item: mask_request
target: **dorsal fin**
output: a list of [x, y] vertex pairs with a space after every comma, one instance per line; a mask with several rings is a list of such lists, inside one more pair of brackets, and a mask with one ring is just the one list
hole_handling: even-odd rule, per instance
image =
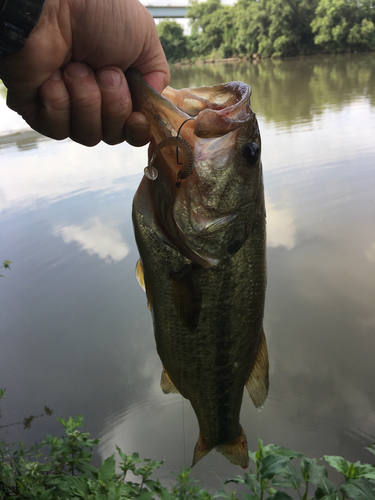
[[163, 393], [167, 394], [172, 393], [176, 393], [178, 394], [179, 392], [171, 380], [163, 365], [163, 369], [161, 377], [161, 381], [160, 385], [163, 392]]
[[246, 389], [250, 396], [256, 408], [261, 409], [268, 395], [269, 383], [269, 366], [267, 346], [263, 328], [261, 335], [255, 361], [250, 375], [245, 385]]
[[199, 320], [202, 302], [201, 290], [197, 279], [194, 274], [194, 270], [191, 265], [187, 265], [182, 270], [177, 273], [175, 272], [170, 274], [170, 283], [171, 289], [175, 312], [182, 322], [193, 332], [196, 328]]

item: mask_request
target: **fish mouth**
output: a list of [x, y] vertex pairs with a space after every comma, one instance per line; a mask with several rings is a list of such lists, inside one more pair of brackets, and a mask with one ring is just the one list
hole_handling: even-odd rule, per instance
[[[249, 209], [247, 192], [241, 184], [231, 182], [231, 176], [236, 168], [237, 154], [247, 142], [257, 125], [255, 116], [250, 106], [251, 88], [242, 82], [232, 82], [206, 87], [176, 90], [168, 86], [161, 95], [145, 82], [137, 71], [129, 70], [125, 73], [131, 93], [135, 110], [142, 112], [148, 118], [153, 136], [149, 156], [150, 162], [145, 172], [147, 186], [151, 199], [156, 223], [167, 237], [171, 245], [176, 247], [188, 258], [205, 267], [215, 266], [232, 255], [233, 251], [241, 246], [249, 231], [247, 222]], [[193, 167], [185, 177], [180, 177], [182, 153], [180, 146], [175, 143], [176, 138], [185, 144], [194, 155]], [[227, 185], [231, 191], [240, 186], [232, 200], [228, 193]], [[158, 174], [149, 177], [154, 161]], [[237, 244], [232, 245], [231, 240]]]
[[140, 74], [135, 69], [128, 69], [125, 74], [132, 97], [135, 110], [145, 113], [150, 122], [153, 135], [157, 143], [171, 136], [176, 136], [179, 130], [181, 135], [192, 147], [194, 142], [194, 136], [200, 138], [211, 138], [220, 137], [242, 126], [249, 118], [249, 114], [244, 104], [250, 100], [251, 90], [249, 86], [238, 81], [206, 87], [176, 90], [168, 86], [161, 95], [143, 80]]

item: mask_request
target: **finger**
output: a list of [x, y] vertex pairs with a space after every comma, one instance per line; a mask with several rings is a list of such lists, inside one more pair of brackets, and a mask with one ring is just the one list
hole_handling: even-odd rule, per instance
[[42, 84], [39, 89], [39, 95], [42, 105], [38, 115], [38, 130], [43, 134], [54, 139], [59, 140], [69, 137], [70, 127], [70, 103], [69, 94], [63, 79], [61, 70], [56, 70], [47, 81]]
[[137, 57], [131, 62], [131, 66], [138, 70], [148, 83], [160, 93], [169, 83], [170, 79], [170, 72], [168, 63], [157, 32], [154, 19], [150, 13], [143, 4], [137, 1], [136, 6], [139, 11], [139, 16], [142, 21], [142, 25], [137, 28], [142, 31], [144, 37], [143, 42], [140, 46], [141, 49]]
[[86, 64], [78, 62], [72, 62], [66, 66], [63, 74], [63, 78], [70, 97], [70, 136], [72, 140], [87, 146], [93, 146], [97, 144], [101, 141], [102, 137], [101, 103], [101, 94], [94, 73], [90, 67]]
[[125, 127], [125, 138], [127, 142], [133, 146], [139, 147], [144, 145], [151, 141], [152, 137], [150, 125], [145, 115], [139, 112], [133, 112], [127, 121]]
[[110, 67], [97, 71], [96, 76], [101, 93], [101, 104], [102, 122], [103, 140], [110, 145], [117, 144], [125, 140], [124, 133], [124, 126], [132, 112], [132, 103], [129, 89], [123, 72], [120, 68]]
[[170, 78], [169, 67], [168, 69], [168, 73], [157, 71], [153, 72], [143, 75], [144, 80], [158, 92], [161, 93], [169, 83], [170, 82]]

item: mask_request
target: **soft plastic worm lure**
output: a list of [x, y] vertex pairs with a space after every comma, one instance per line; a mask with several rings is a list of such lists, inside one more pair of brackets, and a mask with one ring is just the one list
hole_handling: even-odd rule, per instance
[[194, 166], [194, 155], [190, 146], [179, 134], [182, 127], [187, 120], [186, 119], [179, 128], [177, 136], [167, 138], [159, 143], [156, 147], [150, 160], [148, 165], [144, 171], [145, 176], [151, 180], [155, 180], [158, 175], [158, 171], [153, 165], [155, 160], [162, 148], [169, 146], [176, 146], [177, 152], [177, 164], [181, 164], [178, 161], [178, 148], [180, 151], [182, 156], [182, 168], [178, 173], [176, 187], [180, 187], [182, 180], [186, 178], [192, 173]]

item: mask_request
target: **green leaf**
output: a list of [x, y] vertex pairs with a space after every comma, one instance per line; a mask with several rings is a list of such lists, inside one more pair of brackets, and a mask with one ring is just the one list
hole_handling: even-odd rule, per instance
[[353, 479], [364, 477], [368, 479], [372, 479], [375, 480], [375, 468], [372, 466], [368, 464], [362, 464], [358, 461], [353, 464]]
[[233, 482], [237, 484], [243, 484], [245, 481], [243, 477], [239, 475], [238, 475], [233, 478], [228, 479], [224, 481], [224, 484], [229, 484], [227, 483]]
[[364, 448], [366, 449], [370, 452], [375, 455], [375, 443], [367, 447]]
[[261, 464], [260, 473], [263, 477], [267, 479], [271, 479], [277, 474], [281, 472], [285, 467], [288, 462], [291, 459], [287, 456], [268, 455], [263, 459]]
[[340, 490], [345, 496], [354, 500], [375, 500], [375, 495], [374, 488], [371, 484], [370, 481], [365, 478], [358, 478], [360, 479], [351, 480], [346, 484], [341, 486]]
[[284, 470], [278, 475], [273, 479], [272, 484], [275, 487], [291, 488], [297, 490], [300, 488], [302, 481], [302, 476], [290, 462], [288, 462]]
[[257, 463], [257, 459], [256, 452], [253, 452], [249, 451], [248, 454], [251, 461], [255, 464]]
[[340, 499], [339, 495], [335, 493], [330, 495], [328, 495], [324, 494], [324, 492], [318, 488], [315, 493], [315, 497], [313, 497], [317, 500], [340, 500]]
[[306, 458], [306, 455], [303, 454], [286, 448], [281, 446], [278, 446], [273, 444], [269, 444], [263, 448], [263, 452], [265, 456], [271, 454], [275, 455], [288, 457], [292, 458], [296, 457], [301, 458]]
[[164, 486], [158, 494], [160, 500], [174, 500], [175, 498], [173, 494], [169, 492], [169, 490], [165, 487]]
[[249, 473], [245, 473], [245, 483], [249, 488], [252, 491], [257, 495], [261, 493], [261, 485], [259, 481], [257, 480], [256, 476], [253, 471], [250, 470]]
[[226, 500], [231, 500], [232, 496], [225, 491], [223, 490], [219, 490], [214, 494], [212, 498], [216, 500], [217, 499], [222, 498]]
[[304, 459], [305, 461], [303, 466], [303, 470], [307, 473], [309, 480], [318, 487], [318, 489], [315, 494], [318, 499], [318, 494], [322, 499], [325, 495], [329, 496], [337, 492], [337, 487], [331, 482], [328, 479], [327, 469], [323, 466], [318, 466], [315, 460], [308, 459]]
[[268, 500], [293, 500], [293, 498], [285, 492], [277, 491], [275, 494], [269, 497], [268, 496]]
[[351, 462], [346, 461], [345, 459], [339, 456], [332, 456], [324, 455], [323, 458], [328, 464], [346, 477], [351, 465]]
[[138, 498], [138, 500], [151, 500], [153, 498], [154, 494], [153, 492], [145, 492], [141, 494]]
[[112, 455], [105, 460], [99, 469], [99, 471], [98, 480], [102, 481], [104, 483], [108, 483], [113, 477], [115, 473], [116, 464], [115, 460], [114, 455]]

